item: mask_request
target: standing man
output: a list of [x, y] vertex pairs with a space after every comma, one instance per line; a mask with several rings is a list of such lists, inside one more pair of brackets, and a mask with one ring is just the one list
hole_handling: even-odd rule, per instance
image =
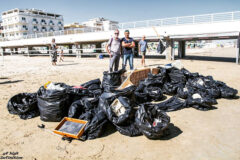
[[129, 30], [125, 30], [124, 35], [126, 36], [122, 39], [123, 55], [123, 64], [124, 66], [122, 67], [126, 68], [126, 67], [127, 60], [129, 60], [130, 70], [133, 70], [134, 66], [133, 68], [133, 48], [135, 47], [135, 43], [132, 37], [131, 39], [129, 36], [129, 33], [130, 35]]
[[53, 37], [52, 42], [50, 47], [51, 49], [51, 57], [52, 65], [55, 65], [56, 67], [57, 57], [57, 47], [55, 41], [55, 40]]
[[114, 36], [111, 38], [109, 40], [106, 46], [106, 50], [108, 53], [110, 57], [109, 72], [112, 72], [113, 70], [113, 64], [114, 66], [114, 71], [118, 71], [118, 69], [121, 53], [121, 40], [119, 38], [119, 30], [115, 30], [114, 32]]
[[237, 41], [237, 50], [236, 59], [236, 63], [239, 64], [240, 52], [240, 31], [239, 34]]
[[146, 49], [148, 48], [147, 43], [146, 39], [145, 41], [145, 36], [144, 34], [141, 40], [140, 40], [138, 48], [139, 48], [139, 53], [140, 53], [142, 57], [142, 61], [141, 59], [142, 66], [146, 67], [145, 66], [145, 59]]

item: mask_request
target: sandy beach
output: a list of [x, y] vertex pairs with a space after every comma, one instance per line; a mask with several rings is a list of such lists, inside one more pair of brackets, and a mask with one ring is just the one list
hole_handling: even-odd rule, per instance
[[[172, 128], [173, 134], [167, 138], [160, 140], [149, 140], [145, 136], [133, 137], [128, 137], [116, 132], [106, 133], [103, 137], [93, 140], [89, 140], [84, 142], [75, 140], [70, 143], [66, 141], [62, 141], [60, 136], [52, 133], [58, 123], [54, 122], [42, 122], [39, 117], [27, 120], [22, 120], [17, 116], [9, 114], [6, 107], [9, 99], [17, 93], [28, 92], [35, 92], [44, 84], [48, 81], [57, 82], [63, 82], [70, 85], [77, 85], [90, 80], [98, 78], [102, 78], [102, 74], [108, 67], [109, 59], [105, 58], [101, 60], [94, 58], [85, 58], [65, 57], [65, 60], [56, 66], [51, 66], [50, 57], [45, 57], [4, 56], [4, 66], [0, 66], [0, 127], [1, 131], [0, 138], [0, 155], [6, 152], [18, 152], [17, 156], [32, 160], [77, 159], [117, 159], [121, 160], [128, 159], [140, 160], [145, 159], [184, 160], [188, 159], [195, 160], [240, 160], [240, 99], [229, 100], [225, 99], [219, 99], [215, 110], [207, 111], [201, 111], [191, 108], [167, 113], [171, 118]], [[217, 80], [223, 81], [240, 92], [240, 66], [232, 62], [203, 61], [199, 60], [183, 60], [181, 61], [185, 68], [192, 72], [198, 72], [204, 75], [211, 75]], [[216, 53], [218, 54], [214, 56], [221, 56], [221, 52], [224, 53], [224, 57], [234, 57], [235, 53], [233, 48], [219, 49], [213, 52], [201, 53], [201, 55], [212, 56]], [[146, 65], [157, 66], [166, 64], [171, 62], [163, 59], [147, 59]], [[134, 61], [136, 68], [141, 68], [141, 60], [136, 58]], [[42, 124], [46, 124], [45, 129], [41, 129], [36, 126]]]

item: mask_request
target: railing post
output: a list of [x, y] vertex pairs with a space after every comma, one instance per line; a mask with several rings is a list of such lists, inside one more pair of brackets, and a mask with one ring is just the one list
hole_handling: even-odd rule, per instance
[[231, 16], [232, 22], [234, 19], [234, 11], [233, 13], [232, 11]]

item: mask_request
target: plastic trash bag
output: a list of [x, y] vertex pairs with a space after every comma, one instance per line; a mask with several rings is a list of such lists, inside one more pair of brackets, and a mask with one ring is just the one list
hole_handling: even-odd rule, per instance
[[121, 85], [121, 75], [126, 71], [125, 69], [121, 69], [121, 70], [113, 72], [110, 72], [110, 73], [107, 71], [103, 72], [102, 88], [104, 88], [104, 91], [107, 92], [111, 92], [115, 90], [115, 89]]
[[[99, 78], [97, 79], [91, 80], [85, 83], [81, 84], [82, 87], [90, 89], [89, 88], [89, 87], [92, 88], [98, 88], [96, 89], [100, 88], [101, 82]], [[93, 86], [95, 87], [92, 87]], [[96, 87], [97, 86], [99, 87]]]
[[94, 139], [99, 137], [103, 134], [104, 130], [104, 128], [107, 124], [108, 123], [107, 118], [104, 112], [100, 110], [96, 109], [93, 109], [83, 114], [78, 118], [80, 119], [89, 121], [88, 122], [84, 130], [84, 132], [81, 138], [83, 140], [87, 140]]
[[142, 83], [140, 83], [138, 87], [136, 89], [134, 93], [137, 105], [138, 104], [143, 104], [141, 103], [149, 102], [151, 100], [149, 96], [148, 97], [148, 93], [144, 92], [145, 85]]
[[168, 126], [170, 122], [170, 117], [164, 112], [159, 109], [156, 108], [155, 105], [153, 105], [149, 103], [144, 103], [146, 104], [141, 104], [139, 108], [136, 113], [135, 118], [136, 125], [140, 128], [139, 129], [147, 138], [152, 139], [157, 139], [163, 136], [164, 136], [164, 131]]
[[168, 74], [172, 83], [181, 83], [185, 84], [186, 82], [186, 78], [184, 74], [181, 70], [174, 68], [173, 68], [169, 74]]
[[70, 107], [68, 113], [68, 117], [73, 118], [78, 118], [81, 114], [83, 111], [83, 105], [81, 100], [76, 100], [78, 101], [73, 102]]
[[118, 100], [117, 104], [113, 104], [115, 101], [111, 104], [108, 106], [104, 106], [106, 107], [106, 111], [105, 113], [107, 116], [109, 121], [110, 121], [114, 124], [119, 125], [123, 124], [130, 120], [130, 115], [132, 111], [132, 108], [130, 104], [130, 100], [128, 98], [120, 96], [115, 100]]
[[[61, 90], [49, 90], [45, 89], [42, 85], [39, 90], [37, 94], [38, 106], [40, 112], [40, 116], [41, 120], [46, 121], [54, 122], [58, 122], [62, 120], [62, 118], [68, 114], [69, 104], [69, 96], [67, 92], [67, 89]], [[61, 86], [64, 86], [66, 84], [61, 84]]]
[[146, 95], [148, 96], [152, 99], [150, 100], [159, 101], [163, 99], [163, 94], [161, 88], [157, 87], [145, 87], [144, 89], [144, 93], [148, 94]]
[[221, 93], [221, 97], [224, 98], [235, 98], [238, 93], [238, 90], [235, 89], [228, 86], [223, 82], [217, 81], [216, 84], [217, 82], [217, 86], [218, 86]]
[[28, 119], [33, 118], [39, 116], [39, 110], [37, 106], [37, 98], [36, 93], [21, 93], [14, 96], [8, 101], [7, 108], [9, 112], [9, 113], [17, 115], [22, 119]]
[[142, 133], [139, 129], [134, 121], [134, 120], [124, 125], [115, 125], [118, 132], [126, 136], [133, 137], [142, 135]]
[[164, 94], [171, 95], [176, 95], [177, 91], [178, 85], [174, 83], [166, 82], [165, 84], [164, 82], [163, 88], [164, 89], [162, 89]]
[[205, 111], [206, 110], [210, 110], [214, 108], [213, 105], [217, 104], [217, 103], [216, 99], [215, 99], [210, 96], [203, 93], [196, 93], [192, 95], [193, 96], [188, 97], [187, 102], [188, 105], [194, 107], [192, 108], [196, 108], [196, 109]]
[[177, 98], [178, 97], [174, 96], [169, 99], [165, 101], [160, 103], [154, 104], [156, 108], [161, 110], [164, 111], [168, 112], [173, 111], [179, 110], [187, 107], [187, 104], [185, 100]]

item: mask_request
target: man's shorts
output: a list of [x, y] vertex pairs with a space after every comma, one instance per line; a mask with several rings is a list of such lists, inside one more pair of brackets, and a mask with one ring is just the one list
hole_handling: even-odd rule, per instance
[[140, 55], [145, 56], [146, 52], [147, 51], [142, 51], [141, 50]]

